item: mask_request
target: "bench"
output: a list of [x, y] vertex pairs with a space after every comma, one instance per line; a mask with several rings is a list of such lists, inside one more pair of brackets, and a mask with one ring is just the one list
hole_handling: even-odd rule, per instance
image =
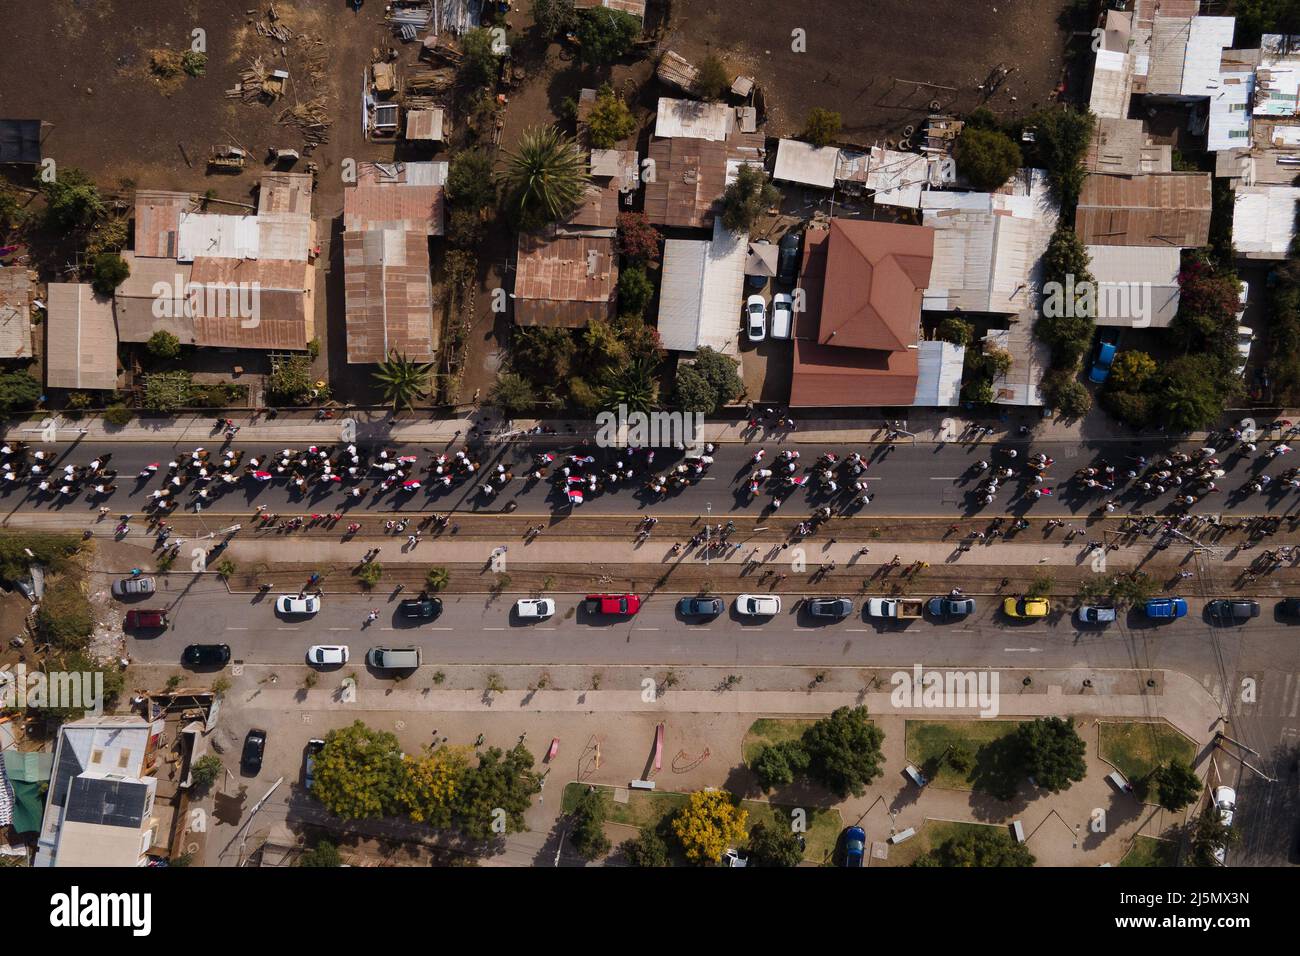
[[901, 843], [909, 839], [915, 835], [915, 829], [910, 827], [889, 837], [888, 843], [896, 845]]
[[655, 790], [656, 786], [655, 782], [650, 780], [643, 780], [639, 779], [630, 781], [630, 788], [632, 789], [652, 791]]
[[1023, 844], [1026, 839], [1023, 827], [1022, 821], [1016, 820], [1011, 825], [1012, 834], [1017, 843]]
[[924, 775], [912, 765], [908, 764], [905, 768], [905, 773], [914, 784], [922, 789], [928, 782]]

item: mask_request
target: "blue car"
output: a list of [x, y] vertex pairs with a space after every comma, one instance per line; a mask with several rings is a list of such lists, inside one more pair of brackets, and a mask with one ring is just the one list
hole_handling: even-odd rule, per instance
[[1118, 331], [1113, 329], [1102, 330], [1097, 350], [1097, 354], [1089, 374], [1089, 381], [1098, 384], [1104, 383], [1108, 377], [1117, 352], [1118, 338]]
[[1187, 601], [1179, 596], [1174, 598], [1157, 598], [1146, 601], [1145, 612], [1148, 618], [1155, 620], [1171, 620], [1184, 617], [1188, 611]]
[[855, 826], [846, 829], [844, 835], [845, 846], [844, 867], [862, 867], [864, 862], [865, 840], [865, 833], [862, 828]]

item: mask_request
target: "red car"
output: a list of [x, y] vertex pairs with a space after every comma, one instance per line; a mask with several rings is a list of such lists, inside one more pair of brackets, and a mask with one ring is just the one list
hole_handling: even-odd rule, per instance
[[639, 596], [632, 594], [613, 595], [605, 594], [598, 595], [587, 595], [586, 600], [586, 608], [589, 613], [598, 613], [603, 615], [622, 616], [630, 616], [636, 614], [639, 610], [641, 603]]
[[161, 629], [167, 627], [167, 610], [155, 609], [143, 609], [126, 612], [124, 624], [127, 629], [132, 630]]

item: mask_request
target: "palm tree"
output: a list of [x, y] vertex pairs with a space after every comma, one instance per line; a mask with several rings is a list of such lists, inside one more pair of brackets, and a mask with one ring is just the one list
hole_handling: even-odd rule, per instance
[[654, 377], [655, 368], [653, 363], [644, 359], [635, 359], [616, 372], [609, 383], [605, 393], [605, 405], [612, 409], [622, 405], [630, 412], [650, 413], [656, 405], [658, 396], [658, 383]]
[[508, 211], [522, 223], [531, 226], [559, 220], [574, 210], [582, 201], [591, 182], [586, 160], [574, 141], [551, 126], [531, 127], [524, 132], [515, 151], [508, 153], [502, 180], [507, 192]]
[[411, 409], [415, 399], [424, 395], [428, 390], [433, 368], [432, 364], [422, 364], [409, 360], [405, 355], [390, 351], [388, 360], [379, 363], [374, 375], [375, 380], [383, 389], [385, 400], [391, 403], [394, 410], [401, 406]]
[[446, 567], [436, 566], [429, 569], [426, 575], [425, 582], [426, 589], [430, 591], [437, 592], [443, 590], [447, 585], [449, 581], [449, 573]]

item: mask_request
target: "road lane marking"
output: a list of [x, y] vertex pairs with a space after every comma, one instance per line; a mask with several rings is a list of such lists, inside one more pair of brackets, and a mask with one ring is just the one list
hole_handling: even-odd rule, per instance
[[352, 630], [351, 628], [341, 627], [330, 627], [329, 630], [332, 631], [348, 631]]
[[301, 629], [297, 627], [277, 627], [277, 631], [296, 631]]
[[1026, 648], [1004, 648], [1004, 652], [1015, 653], [1033, 653], [1040, 652], [1042, 648], [1032, 647]]
[[503, 631], [506, 629], [503, 627], [485, 627], [484, 630], [487, 631]]
[[661, 628], [636, 628], [636, 630], [641, 631], [659, 631]]
[[226, 631], [246, 631], [250, 628], [246, 627], [239, 627], [230, 626], [226, 627]]

